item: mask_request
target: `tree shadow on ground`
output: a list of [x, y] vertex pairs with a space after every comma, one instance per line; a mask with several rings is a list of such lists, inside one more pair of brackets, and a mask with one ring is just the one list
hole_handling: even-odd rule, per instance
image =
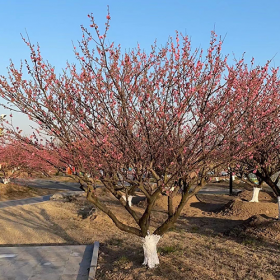
[[175, 228], [179, 230], [185, 230], [192, 233], [209, 234], [222, 234], [236, 227], [242, 225], [244, 221], [242, 220], [234, 220], [218, 218], [210, 217], [189, 217], [185, 215], [182, 215], [177, 221]]
[[[2, 254], [9, 252], [11, 256], [10, 259], [0, 258], [0, 267], [7, 265], [11, 268], [6, 271], [1, 270], [3, 279], [9, 279], [17, 276], [17, 279], [29, 279], [32, 273], [38, 273], [48, 271], [50, 273], [50, 279], [61, 274], [70, 255], [72, 248], [67, 247], [61, 248], [67, 245], [80, 245], [77, 239], [68, 234], [66, 230], [57, 222], [53, 221], [45, 209], [40, 208], [36, 205], [32, 205], [32, 211], [23, 207], [11, 207], [0, 210], [1, 242], [0, 249]], [[29, 248], [35, 246], [48, 246], [43, 248]], [[24, 247], [19, 249], [13, 248], [6, 248], [9, 247]], [[59, 246], [59, 248], [54, 249], [50, 246]], [[76, 261], [81, 262], [80, 258]]]
[[196, 197], [198, 201], [199, 202], [193, 202], [189, 205], [192, 207], [197, 208], [203, 211], [211, 212], [215, 212], [220, 210], [221, 209], [228, 203], [233, 201], [238, 197], [234, 196], [226, 195], [206, 194], [197, 194]]
[[[181, 233], [184, 232], [194, 233], [203, 236], [209, 236], [213, 237], [218, 236], [222, 238], [233, 240], [238, 243], [254, 247], [264, 247], [268, 250], [272, 252], [279, 251], [279, 244], [275, 241], [273, 236], [271, 236], [271, 239], [265, 238], [261, 236], [246, 232], [246, 228], [250, 227], [249, 222], [251, 218], [244, 220], [239, 220], [227, 219], [212, 217], [187, 217], [186, 215], [182, 215], [178, 220], [174, 228], [173, 227], [170, 231]], [[267, 219], [267, 223], [277, 221], [265, 215], [258, 215]]]
[[[238, 244], [233, 240], [228, 243], [229, 238], [222, 236], [218, 238], [206, 236], [203, 238], [192, 237], [188, 234], [181, 232], [175, 235], [176, 239], [162, 237], [158, 249], [160, 265], [153, 269], [148, 269], [141, 265], [144, 258], [141, 242], [134, 244], [127, 240], [111, 238], [100, 244], [100, 249], [96, 279], [106, 280], [121, 279], [133, 279], [137, 280], [148, 279], [161, 280], [174, 279], [188, 279], [192, 280], [197, 279], [201, 280], [205, 279], [262, 279], [254, 275], [256, 269], [252, 269], [252, 262], [254, 262], [254, 258], [249, 257], [248, 264], [243, 260], [244, 252], [240, 248], [248, 252], [248, 256], [252, 256], [255, 250], [252, 244], [248, 244], [248, 249], [244, 249], [242, 244]], [[277, 256], [277, 251], [272, 252]], [[261, 251], [255, 254], [261, 255]], [[279, 272], [275, 270], [275, 275]], [[263, 263], [263, 269], [266, 264]], [[238, 246], [237, 251], [235, 246]]]
[[153, 269], [149, 269], [145, 266], [142, 265], [144, 259], [143, 250], [141, 243], [133, 245], [124, 242], [124, 240], [111, 238], [105, 242], [100, 244], [100, 249], [96, 279], [184, 279], [181, 274], [176, 267], [170, 265], [167, 260], [164, 260], [160, 255], [160, 265]]
[[[1, 209], [0, 214], [0, 226], [3, 221], [5, 226], [1, 226], [1, 233], [2, 239], [5, 239], [5, 243], [10, 245], [14, 244], [21, 245], [21, 237], [25, 236], [25, 240], [23, 244], [45, 244], [49, 243], [48, 241], [53, 244], [58, 244], [62, 243], [67, 244], [78, 244], [77, 240], [73, 238], [57, 223], [51, 220], [45, 209], [40, 209], [33, 205], [36, 211], [35, 212], [22, 208], [15, 208], [13, 209], [9, 208]], [[57, 242], [52, 242], [51, 239], [57, 240]], [[47, 233], [45, 237], [43, 233]], [[45, 242], [44, 239], [48, 239]], [[34, 240], [31, 238], [35, 238]]]

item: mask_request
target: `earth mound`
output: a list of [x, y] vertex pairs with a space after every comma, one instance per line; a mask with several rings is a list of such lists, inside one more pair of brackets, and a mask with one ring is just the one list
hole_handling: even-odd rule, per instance
[[[164, 195], [160, 195], [160, 197], [156, 200], [155, 204], [155, 208], [162, 209], [168, 209], [168, 196]], [[179, 194], [178, 194], [173, 197], [173, 205], [174, 209], [179, 205], [182, 196]], [[188, 200], [187, 204], [194, 203], [198, 203], [199, 201], [195, 195]]]
[[268, 202], [267, 201], [263, 202], [261, 201], [257, 203], [255, 202], [250, 202], [239, 199], [241, 198], [237, 198], [233, 200], [228, 202], [223, 208], [218, 211], [218, 214], [224, 216], [235, 216], [243, 220], [247, 219], [255, 215], [265, 215], [271, 218], [275, 218], [278, 217], [278, 208], [277, 203], [271, 202], [272, 201]]
[[[154, 209], [157, 210], [167, 210], [168, 208], [168, 196], [164, 195], [161, 194], [156, 200]], [[138, 205], [136, 206], [144, 208], [147, 206], [147, 202], [145, 198], [142, 197], [142, 200], [138, 199], [138, 201], [136, 202], [137, 199], [132, 199], [132, 203]], [[173, 205], [174, 209], [178, 206], [181, 200], [181, 196], [180, 194], [176, 194], [173, 198]], [[200, 202], [199, 201], [195, 195], [188, 200], [187, 204], [196, 203]]]
[[18, 185], [13, 183], [4, 184], [0, 183], [0, 201], [14, 200], [28, 198], [39, 196], [41, 196], [58, 193], [58, 190], [50, 189], [43, 189], [25, 186]]
[[249, 218], [250, 219], [245, 220], [243, 224], [237, 227], [226, 233], [226, 235], [244, 238], [248, 240], [248, 239], [253, 240], [257, 240], [269, 243], [278, 243], [279, 245], [280, 239], [280, 221], [272, 218], [270, 218], [264, 215], [255, 215]]
[[[263, 190], [262, 189], [259, 193], [259, 198], [258, 196], [259, 202], [277, 202], [277, 199], [272, 192], [267, 191]], [[251, 200], [253, 195], [253, 191], [251, 190], [245, 190], [240, 193], [239, 193], [238, 197], [242, 200], [250, 201]]]

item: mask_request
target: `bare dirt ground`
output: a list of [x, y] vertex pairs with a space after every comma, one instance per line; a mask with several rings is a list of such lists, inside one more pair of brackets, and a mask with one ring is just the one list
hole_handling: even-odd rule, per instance
[[14, 200], [27, 198], [41, 196], [57, 193], [57, 190], [42, 189], [29, 187], [16, 185], [11, 183], [7, 184], [1, 184], [0, 182], [0, 201]]
[[[280, 279], [280, 223], [276, 218], [278, 214], [276, 199], [270, 193], [262, 191], [259, 198], [260, 203], [249, 203], [252, 193], [246, 189], [237, 197], [222, 195], [199, 195], [191, 199], [186, 206], [176, 226], [163, 236], [158, 245], [158, 250], [160, 257], [160, 264], [157, 268], [150, 270], [142, 266], [143, 254], [141, 239], [132, 235], [124, 233], [117, 229], [109, 218], [101, 212], [95, 210], [83, 197], [71, 202], [52, 201], [23, 206], [0, 209], [0, 245], [7, 246], [30, 244], [89, 244], [99, 240], [100, 247], [96, 279], [125, 280], [135, 279], [140, 280], [151, 279], [155, 280], [180, 279], [265, 279], [269, 280]], [[157, 203], [151, 222], [153, 229], [166, 217], [163, 211], [167, 203], [167, 196], [162, 196]], [[124, 210], [104, 191], [102, 199], [128, 224], [133, 225], [133, 220], [129, 218]], [[143, 202], [133, 206], [136, 211], [143, 212]]]

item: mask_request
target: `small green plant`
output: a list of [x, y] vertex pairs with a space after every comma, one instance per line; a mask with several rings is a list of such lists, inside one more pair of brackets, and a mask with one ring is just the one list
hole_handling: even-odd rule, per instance
[[128, 258], [125, 256], [121, 256], [119, 259], [114, 262], [114, 265], [118, 265], [119, 266], [124, 265], [130, 262]]
[[108, 193], [107, 189], [103, 188], [101, 190], [101, 195], [104, 196], [108, 195], [109, 191]]
[[185, 229], [174, 226], [175, 227], [171, 227], [169, 230], [169, 232], [174, 232], [178, 233], [183, 234], [186, 232]]
[[108, 240], [108, 244], [112, 246], [121, 246], [123, 244], [123, 240], [118, 238], [112, 238]]
[[158, 249], [158, 253], [163, 255], [164, 254], [168, 254], [178, 251], [179, 248], [177, 248], [174, 246], [165, 246], [163, 247], [159, 247]]
[[199, 227], [198, 226], [194, 226], [191, 228], [192, 232], [198, 232], [199, 231]]
[[256, 246], [260, 243], [259, 242], [257, 239], [248, 237], [246, 238], [242, 241], [242, 243], [243, 245], [248, 246]]

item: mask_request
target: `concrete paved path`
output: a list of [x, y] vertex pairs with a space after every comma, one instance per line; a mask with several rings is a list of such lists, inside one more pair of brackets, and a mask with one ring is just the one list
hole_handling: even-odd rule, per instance
[[[80, 187], [79, 189], [80, 184], [73, 182], [61, 182], [48, 180], [34, 179], [28, 179], [14, 178], [16, 179], [12, 179], [12, 182], [23, 186], [27, 186], [36, 188], [42, 188], [59, 190], [72, 191], [81, 191]], [[46, 196], [35, 197], [23, 199], [4, 201], [0, 202], [0, 209], [3, 208], [16, 206], [23, 205], [38, 203], [43, 202], [50, 200], [51, 195], [44, 195]]]
[[[13, 182], [20, 185], [34, 187], [52, 189], [63, 190], [76, 191], [80, 191], [80, 185], [79, 183], [71, 182], [62, 182], [43, 179], [30, 179], [16, 178], [11, 180]], [[213, 186], [207, 186], [200, 190], [199, 193], [202, 194], [229, 194], [229, 188], [227, 188], [219, 186], [215, 186], [211, 185]], [[237, 189], [233, 189], [234, 193], [238, 193], [242, 190]]]
[[[201, 189], [198, 193], [199, 194], [219, 194], [224, 195], [222, 194], [228, 195], [229, 193], [229, 188], [213, 187], [205, 187]], [[237, 194], [242, 191], [239, 189], [233, 189], [233, 194]]]
[[61, 190], [78, 191], [82, 190], [78, 187], [80, 187], [80, 184], [75, 182], [62, 182], [44, 179], [29, 179], [19, 178], [18, 178], [11, 179], [11, 183], [12, 182], [19, 185], [33, 187], [52, 189]]
[[[6, 247], [0, 247], [0, 280], [83, 280], [94, 279], [96, 269], [99, 243], [96, 241], [94, 245], [81, 245], [59, 246], [52, 246]], [[95, 252], [93, 257], [93, 248]]]
[[4, 201], [0, 202], [0, 209], [3, 208], [16, 206], [23, 205], [38, 203], [48, 201], [50, 200], [51, 195], [47, 195], [45, 196], [35, 197], [23, 199], [14, 200]]
[[[81, 191], [79, 183], [71, 182], [61, 182], [43, 179], [28, 179], [16, 178], [11, 181], [20, 185], [40, 188], [44, 188], [60, 190], [73, 191]], [[18, 200], [6, 201], [0, 202], [0, 209], [3, 208], [16, 206], [21, 205], [32, 204], [47, 201], [50, 199], [51, 195], [47, 195], [45, 196], [22, 199]], [[229, 194], [229, 188], [225, 188], [218, 186], [206, 186], [199, 191], [198, 194]], [[238, 194], [241, 190], [237, 189], [233, 189], [233, 194]], [[135, 204], [135, 197], [132, 202]]]

